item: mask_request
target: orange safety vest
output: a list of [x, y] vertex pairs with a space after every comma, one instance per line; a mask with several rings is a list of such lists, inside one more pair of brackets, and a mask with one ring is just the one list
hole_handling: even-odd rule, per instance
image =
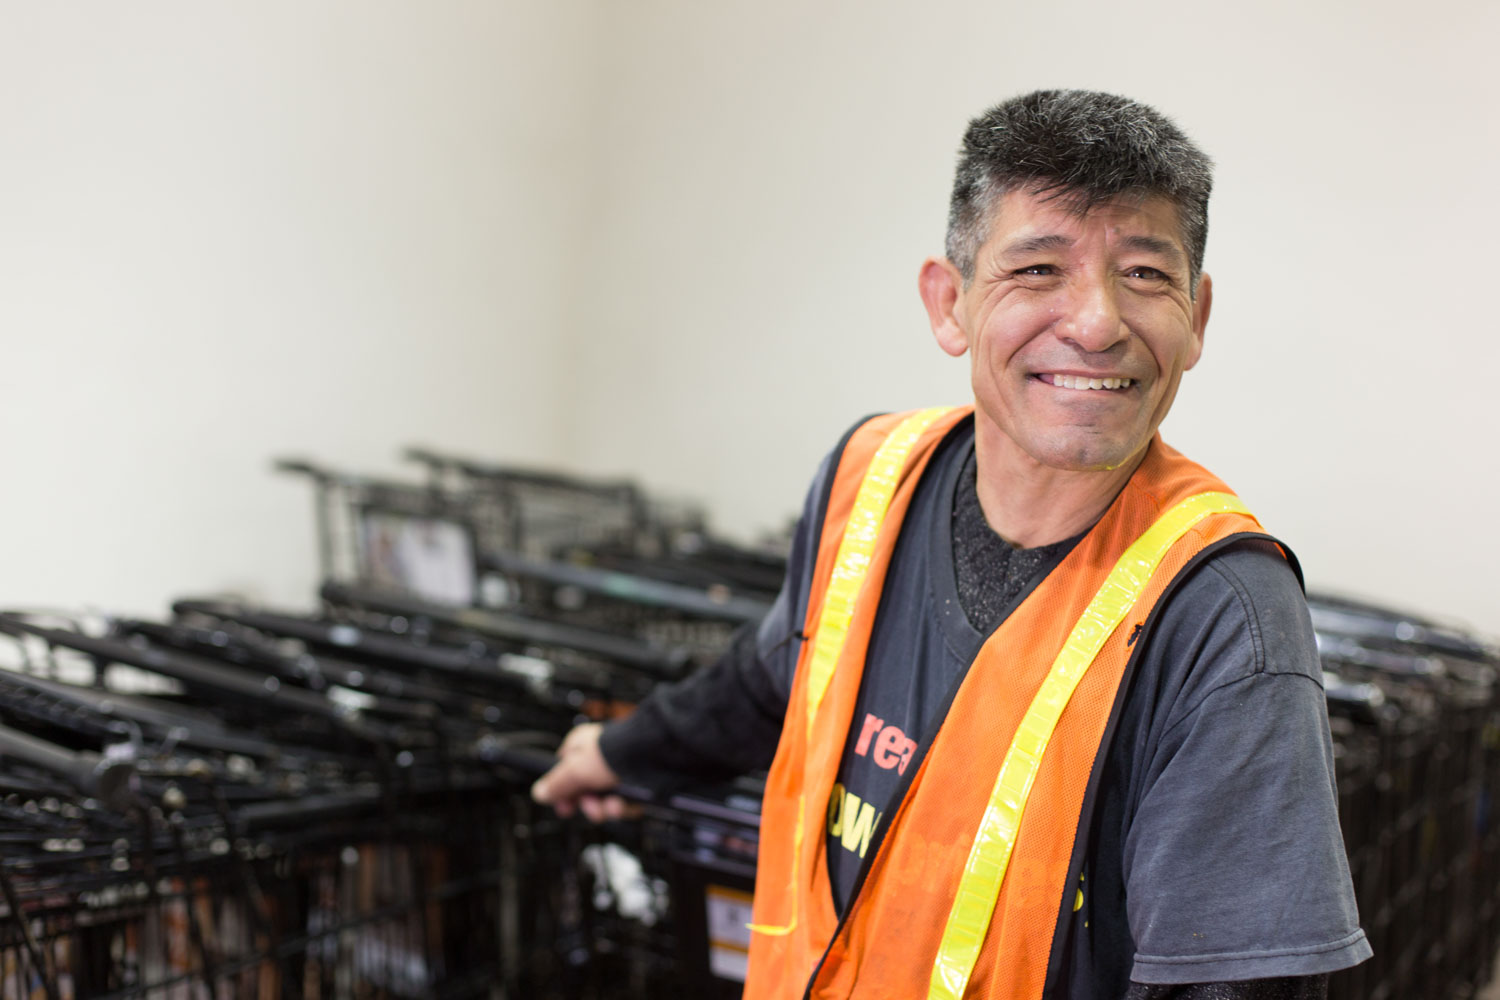
[[908, 787], [842, 924], [835, 910], [827, 869], [824, 816], [847, 738], [882, 585], [910, 499], [937, 444], [972, 408], [877, 416], [856, 430], [844, 448], [831, 489], [809, 596], [803, 643], [778, 750], [765, 787], [746, 1000], [793, 998], [1041, 998], [1062, 906], [1074, 906], [1069, 870], [1087, 787], [1131, 655], [1130, 624], [1142, 623], [1175, 576], [1206, 546], [1235, 534], [1261, 532], [1258, 523], [1220, 481], [1155, 438], [1140, 466], [1097, 524], [983, 644]]

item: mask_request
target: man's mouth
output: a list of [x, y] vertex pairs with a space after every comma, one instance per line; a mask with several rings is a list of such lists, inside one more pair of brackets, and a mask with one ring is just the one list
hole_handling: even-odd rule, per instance
[[1109, 377], [1095, 378], [1084, 376], [1053, 374], [1040, 374], [1035, 376], [1043, 382], [1061, 388], [1077, 390], [1117, 390], [1129, 388], [1133, 383], [1133, 379], [1126, 377]]

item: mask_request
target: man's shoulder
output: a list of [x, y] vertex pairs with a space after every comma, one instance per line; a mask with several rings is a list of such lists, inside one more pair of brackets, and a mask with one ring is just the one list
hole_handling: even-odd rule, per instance
[[[1293, 630], [1300, 635], [1312, 636], [1311, 621], [1299, 576], [1280, 543], [1264, 536], [1233, 538], [1186, 569], [1162, 611], [1163, 623], [1181, 626], [1203, 621], [1205, 611], [1212, 609], [1215, 613], [1207, 624], [1238, 630], [1247, 629], [1265, 638], [1268, 629]], [[1276, 664], [1262, 664], [1269, 670]]]
[[[827, 500], [845, 453], [856, 434], [862, 431], [890, 432], [904, 418], [924, 411], [880, 411], [863, 416], [848, 426], [840, 435], [830, 450], [826, 452], [813, 478], [804, 508], [804, 516], [809, 518], [820, 524], [826, 511]], [[936, 478], [931, 474], [951, 460], [962, 457], [966, 449], [972, 447], [973, 433], [973, 422], [969, 407], [949, 407], [948, 411], [965, 410], [964, 414], [951, 425], [936, 446], [924, 480]]]
[[1189, 707], [1215, 692], [1261, 674], [1299, 676], [1321, 686], [1322, 678], [1310, 616], [1298, 576], [1276, 542], [1253, 537], [1230, 542], [1188, 566], [1165, 599], [1142, 654], [1142, 668], [1159, 675], [1165, 689], [1178, 689], [1180, 706]]

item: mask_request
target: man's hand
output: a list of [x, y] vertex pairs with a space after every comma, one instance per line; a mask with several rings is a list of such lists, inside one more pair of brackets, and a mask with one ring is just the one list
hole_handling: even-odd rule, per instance
[[560, 816], [570, 816], [577, 810], [594, 823], [625, 817], [629, 810], [624, 800], [616, 795], [601, 794], [619, 785], [619, 778], [607, 763], [599, 747], [602, 724], [587, 723], [570, 730], [558, 750], [558, 763], [532, 785], [531, 794], [535, 802], [552, 806]]

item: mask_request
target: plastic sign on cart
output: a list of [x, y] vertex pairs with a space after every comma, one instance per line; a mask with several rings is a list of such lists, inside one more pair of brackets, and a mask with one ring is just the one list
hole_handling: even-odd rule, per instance
[[376, 510], [365, 510], [360, 521], [360, 563], [362, 574], [370, 584], [397, 589], [436, 603], [465, 606], [474, 605], [477, 594], [475, 545], [471, 528], [458, 522]]
[[753, 898], [749, 893], [711, 884], [706, 890], [707, 921], [709, 942], [709, 964], [712, 974], [721, 978], [743, 982], [746, 976], [750, 938], [749, 924], [752, 918]]

